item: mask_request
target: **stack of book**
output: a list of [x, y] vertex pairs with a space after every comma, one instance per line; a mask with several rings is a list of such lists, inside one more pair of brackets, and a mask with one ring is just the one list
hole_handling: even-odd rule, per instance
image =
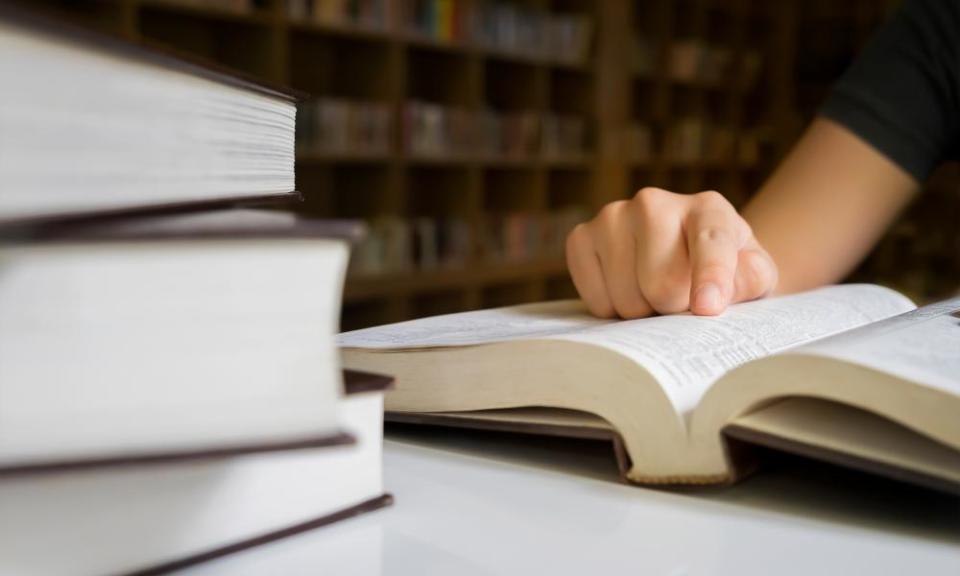
[[388, 504], [381, 478], [381, 404], [388, 378], [353, 374], [344, 385], [335, 343], [349, 245], [363, 230], [349, 222], [303, 221], [288, 213], [236, 207], [294, 197], [294, 100], [289, 94], [47, 20], [0, 3], [0, 77], [12, 79], [0, 95], [0, 360], [0, 574], [105, 573], [170, 570]]

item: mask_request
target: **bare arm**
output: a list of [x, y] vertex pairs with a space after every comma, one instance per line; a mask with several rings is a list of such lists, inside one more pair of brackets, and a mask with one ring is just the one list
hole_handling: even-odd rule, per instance
[[844, 127], [828, 119], [818, 117], [743, 212], [757, 239], [772, 257], [780, 271], [777, 292], [789, 293], [839, 281], [855, 267], [881, 236], [897, 214], [918, 191], [918, 183], [902, 169]]
[[576, 289], [591, 311], [598, 316], [633, 318], [688, 310], [705, 315], [719, 314], [731, 303], [762, 297], [773, 292], [792, 292], [838, 281], [862, 259], [900, 210], [915, 193], [919, 186], [906, 172], [842, 126], [823, 118], [815, 121], [741, 216], [723, 197], [713, 191], [685, 196], [654, 188], [641, 189], [632, 199], [608, 204], [591, 222], [579, 225], [567, 238], [567, 261]]

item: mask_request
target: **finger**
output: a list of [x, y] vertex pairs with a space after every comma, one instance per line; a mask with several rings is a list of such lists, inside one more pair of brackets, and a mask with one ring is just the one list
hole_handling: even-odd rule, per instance
[[761, 248], [755, 240], [751, 240], [744, 249], [739, 252], [738, 257], [737, 269], [734, 281], [734, 291], [733, 302], [741, 302], [757, 299], [770, 295], [776, 287], [778, 276], [777, 266], [767, 252]]
[[590, 225], [594, 231], [593, 235], [608, 294], [615, 310], [620, 317], [629, 319], [649, 316], [653, 311], [645, 299], [637, 282], [636, 267], [636, 247], [627, 202], [614, 202], [605, 207]]
[[736, 273], [739, 251], [747, 239], [749, 231], [745, 223], [731, 206], [717, 194], [708, 196], [691, 211], [687, 223], [687, 243], [690, 256], [692, 280], [690, 298], [692, 313], [700, 315], [715, 315], [721, 313], [730, 302], [734, 294], [734, 278]]
[[686, 199], [674, 194], [654, 188], [646, 188], [639, 191], [631, 202], [631, 214], [634, 220], [632, 228], [636, 238], [636, 261], [637, 281], [645, 299], [656, 312], [666, 314], [682, 312], [689, 309], [691, 277], [687, 246], [683, 230], [683, 217]]
[[586, 224], [580, 224], [573, 229], [566, 239], [566, 256], [568, 268], [575, 287], [582, 300], [593, 315], [603, 318], [611, 318], [617, 315], [608, 295], [597, 253]]

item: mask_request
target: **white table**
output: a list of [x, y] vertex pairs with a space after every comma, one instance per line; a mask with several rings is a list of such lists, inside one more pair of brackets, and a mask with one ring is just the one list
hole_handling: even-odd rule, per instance
[[461, 576], [514, 574], [586, 575], [601, 574], [708, 575], [869, 574], [960, 575], [960, 499], [911, 489], [824, 468], [776, 469], [732, 488], [690, 492], [664, 492], [619, 484], [610, 453], [597, 444], [478, 433], [403, 428], [388, 434], [385, 450], [386, 484], [397, 500], [393, 507], [197, 567], [190, 574], [326, 574], [404, 576], [450, 575]]

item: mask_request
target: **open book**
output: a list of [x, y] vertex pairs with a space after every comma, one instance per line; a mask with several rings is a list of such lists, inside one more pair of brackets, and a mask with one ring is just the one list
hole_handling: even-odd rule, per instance
[[733, 437], [851, 465], [942, 489], [960, 491], [960, 307], [960, 298], [917, 309], [908, 299], [889, 289], [868, 285], [839, 285], [799, 294], [734, 305], [718, 317], [662, 316], [626, 322], [590, 318], [577, 301], [550, 302], [436, 317], [344, 333], [339, 338], [345, 366], [395, 375], [397, 385], [385, 403], [393, 419], [614, 439], [626, 479], [640, 483], [721, 483], [733, 481], [747, 471], [729, 440]]

